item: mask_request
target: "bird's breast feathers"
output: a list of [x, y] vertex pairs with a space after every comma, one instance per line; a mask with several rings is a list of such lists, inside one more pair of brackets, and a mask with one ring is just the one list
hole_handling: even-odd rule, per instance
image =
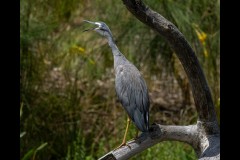
[[119, 76], [123, 78], [128, 78], [128, 82], [132, 77], [133, 79], [141, 76], [141, 75], [137, 68], [131, 64], [126, 64], [124, 65], [119, 65], [115, 68], [115, 72], [116, 78]]

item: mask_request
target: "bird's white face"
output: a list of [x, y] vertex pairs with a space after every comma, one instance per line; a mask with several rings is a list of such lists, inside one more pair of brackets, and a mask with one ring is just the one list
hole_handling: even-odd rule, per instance
[[98, 26], [98, 27], [94, 29], [95, 31], [99, 33], [99, 34], [103, 36], [107, 36], [108, 33], [109, 35], [109, 31], [110, 31], [108, 27], [104, 24], [97, 22], [94, 23]]
[[94, 23], [99, 26], [100, 27], [101, 27], [101, 23], [97, 22]]
[[84, 21], [95, 25], [98, 26], [91, 29], [85, 30], [86, 31], [93, 30], [100, 34], [101, 35], [106, 37], [112, 34], [111, 33], [111, 32], [107, 25], [103, 22], [93, 22], [85, 20]]

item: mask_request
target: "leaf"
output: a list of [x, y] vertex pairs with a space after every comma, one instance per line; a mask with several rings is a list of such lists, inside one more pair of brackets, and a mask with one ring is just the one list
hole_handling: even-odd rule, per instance
[[46, 142], [42, 144], [34, 151], [34, 154], [32, 160], [35, 160], [36, 153], [40, 150], [44, 148], [48, 143]]
[[20, 118], [21, 118], [23, 111], [22, 113], [23, 103], [21, 103], [20, 112]]
[[88, 61], [89, 59], [89, 63], [94, 65], [95, 64], [94, 60], [93, 60], [89, 58]]
[[42, 149], [49, 144], [46, 142], [42, 144], [35, 150], [38, 151]]
[[20, 133], [20, 138], [22, 138], [26, 133], [27, 132], [24, 132]]
[[30, 158], [33, 154], [34, 153], [34, 149], [32, 149], [28, 151], [21, 160], [26, 160], [30, 159]]

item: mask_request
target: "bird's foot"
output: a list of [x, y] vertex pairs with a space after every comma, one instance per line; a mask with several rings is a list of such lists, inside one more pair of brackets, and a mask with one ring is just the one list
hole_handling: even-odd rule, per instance
[[114, 149], [115, 150], [116, 150], [124, 146], [130, 147], [128, 148], [131, 149], [131, 146], [125, 143], [122, 143], [121, 145]]
[[138, 139], [140, 137], [137, 136], [133, 138], [128, 141], [134, 141]]

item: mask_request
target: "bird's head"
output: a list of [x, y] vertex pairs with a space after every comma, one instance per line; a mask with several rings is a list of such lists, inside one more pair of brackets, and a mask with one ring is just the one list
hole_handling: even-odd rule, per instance
[[82, 20], [85, 22], [95, 25], [95, 27], [85, 30], [83, 31], [89, 31], [93, 30], [97, 32], [101, 35], [106, 37], [107, 36], [112, 35], [112, 34], [108, 26], [103, 22], [93, 22], [86, 20]]

